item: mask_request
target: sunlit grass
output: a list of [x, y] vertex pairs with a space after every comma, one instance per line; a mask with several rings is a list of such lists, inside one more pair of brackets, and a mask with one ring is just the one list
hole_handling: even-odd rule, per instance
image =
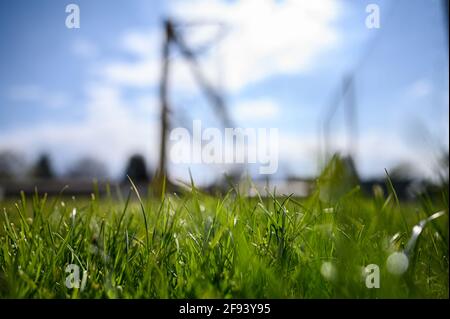
[[[315, 190], [308, 198], [301, 199], [269, 192], [250, 197], [232, 186], [227, 194], [214, 196], [203, 193], [194, 187], [182, 194], [169, 194], [159, 197], [140, 197], [133, 184], [122, 202], [107, 195], [102, 199], [95, 190], [89, 200], [63, 197], [51, 198], [37, 194], [31, 198], [22, 197], [15, 202], [3, 202], [0, 235], [0, 297], [15, 298], [288, 298], [448, 298], [448, 195], [444, 190], [441, 198], [405, 203], [397, 200], [394, 188], [387, 194], [378, 191], [372, 196], [363, 195], [358, 186], [345, 187], [335, 167], [319, 177]], [[426, 226], [409, 257], [408, 270], [400, 275], [390, 274], [385, 264], [391, 253], [403, 251], [412, 233], [413, 226], [434, 213], [443, 209], [446, 213]], [[66, 288], [66, 267], [70, 264], [75, 264], [88, 274], [84, 290]], [[377, 264], [380, 269], [380, 288], [367, 289], [363, 275], [363, 267], [370, 264]]]

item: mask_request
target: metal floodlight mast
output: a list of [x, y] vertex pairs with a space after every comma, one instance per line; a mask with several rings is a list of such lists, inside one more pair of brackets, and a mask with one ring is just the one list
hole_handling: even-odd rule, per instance
[[180, 28], [194, 26], [202, 26], [200, 25], [175, 23], [172, 19], [167, 19], [163, 21], [164, 40], [162, 50], [162, 71], [159, 91], [161, 106], [161, 129], [160, 134], [161, 138], [159, 158], [159, 164], [156, 176], [159, 185], [167, 174], [166, 152], [167, 144], [167, 132], [169, 128], [169, 116], [170, 108], [168, 100], [169, 94], [170, 55], [172, 46], [176, 48], [189, 65], [192, 73], [203, 94], [211, 105], [213, 106], [220, 119], [225, 126], [232, 125], [223, 100], [221, 96], [207, 80], [200, 67], [196, 56], [198, 53], [189, 47], [184, 41], [182, 33], [178, 31]]
[[330, 159], [331, 147], [331, 123], [339, 107], [340, 101], [344, 100], [344, 107], [347, 132], [347, 139], [348, 155], [354, 158], [357, 151], [357, 141], [358, 137], [356, 112], [355, 91], [354, 74], [348, 74], [343, 80], [341, 85], [332, 100], [329, 108], [326, 113], [323, 125], [323, 129], [325, 148], [325, 159], [326, 163]]

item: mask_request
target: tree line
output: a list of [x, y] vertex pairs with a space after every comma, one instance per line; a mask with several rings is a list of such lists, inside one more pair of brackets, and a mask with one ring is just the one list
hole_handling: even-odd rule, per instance
[[[79, 159], [69, 166], [64, 173], [57, 173], [54, 168], [50, 155], [44, 153], [38, 156], [36, 160], [30, 164], [18, 152], [8, 151], [0, 151], [0, 180], [14, 180], [33, 179], [48, 180], [61, 178], [78, 179], [104, 179], [108, 177], [108, 171], [106, 165], [97, 159], [90, 157], [84, 157]], [[144, 157], [140, 154], [133, 154], [128, 160], [121, 178], [126, 179], [127, 175], [137, 182], [147, 182], [152, 180], [153, 175], [148, 168]]]

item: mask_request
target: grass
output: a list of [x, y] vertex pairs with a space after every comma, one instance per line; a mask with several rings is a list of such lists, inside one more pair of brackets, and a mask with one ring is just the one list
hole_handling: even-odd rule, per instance
[[[0, 297], [5, 298], [448, 298], [448, 193], [443, 191], [442, 196], [432, 199], [426, 196], [415, 202], [399, 202], [391, 183], [387, 195], [378, 188], [372, 196], [363, 195], [358, 186], [347, 182], [333, 164], [324, 171], [311, 195], [303, 199], [271, 193], [248, 197], [233, 186], [223, 197], [204, 194], [193, 186], [183, 194], [141, 197], [132, 183], [130, 191], [122, 201], [108, 195], [101, 199], [96, 189], [90, 199], [78, 199], [61, 196], [52, 199], [37, 193], [28, 199], [23, 195], [15, 202], [2, 202], [0, 241]], [[434, 213], [445, 210], [445, 215], [428, 223], [409, 257], [409, 268], [401, 276], [387, 272], [386, 261], [389, 255], [404, 248], [411, 236], [413, 226]], [[66, 288], [66, 266], [75, 263], [86, 276], [84, 289]], [[374, 263], [380, 268], [380, 289], [367, 289], [362, 273], [363, 267]]]

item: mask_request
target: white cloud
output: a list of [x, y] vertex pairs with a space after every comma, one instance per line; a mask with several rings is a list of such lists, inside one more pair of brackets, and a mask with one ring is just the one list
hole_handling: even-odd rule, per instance
[[39, 86], [35, 85], [25, 85], [12, 87], [7, 91], [7, 96], [11, 101], [19, 103], [32, 103], [39, 107], [43, 106], [53, 108], [60, 108], [65, 106], [69, 103], [68, 98], [65, 93], [59, 92], [51, 92]]
[[119, 49], [134, 56], [132, 61], [122, 59], [118, 59], [102, 64], [96, 71], [96, 75], [99, 75], [104, 81], [126, 87], [134, 87], [143, 88], [157, 85], [159, 80], [161, 67], [160, 58], [160, 48], [159, 29], [145, 31], [127, 30], [119, 38]]
[[[120, 49], [124, 52], [133, 54], [133, 58], [131, 61], [122, 59], [118, 59], [105, 63], [98, 68], [95, 73], [105, 82], [115, 85], [119, 85], [125, 88], [151, 88], [159, 85], [162, 67], [161, 62], [161, 44], [158, 36], [160, 29], [151, 32], [127, 31], [120, 38]], [[175, 59], [171, 59], [171, 65], [169, 79], [170, 85], [175, 88], [178, 92], [187, 92], [192, 93], [197, 90], [190, 68], [183, 59], [179, 57]]]
[[237, 119], [245, 121], [246, 120], [254, 120], [269, 119], [273, 119], [278, 116], [279, 112], [279, 106], [273, 101], [269, 99], [256, 99], [254, 100], [249, 100], [243, 101], [237, 104], [234, 108], [233, 116]]
[[98, 47], [91, 41], [85, 38], [77, 38], [73, 43], [72, 50], [75, 55], [84, 58], [92, 58], [96, 57], [99, 53]]
[[148, 87], [157, 83], [159, 79], [159, 71], [160, 67], [156, 60], [152, 59], [146, 59], [135, 62], [126, 62], [118, 61], [107, 64], [99, 71], [100, 75], [104, 77], [109, 83], [116, 84], [123, 86], [140, 87], [138, 88]]
[[[201, 59], [202, 68], [211, 82], [217, 78], [218, 64], [222, 65], [221, 81], [226, 89], [236, 92], [251, 84], [257, 83], [274, 75], [304, 72], [314, 67], [319, 62], [318, 58], [321, 53], [337, 44], [339, 39], [338, 31], [331, 25], [341, 14], [340, 2], [333, 0], [312, 1], [298, 0], [286, 0], [282, 1], [264, 0], [232, 1], [214, 0], [195, 0], [171, 2], [170, 11], [182, 21], [211, 21], [226, 24], [227, 34], [218, 45]], [[148, 31], [129, 31], [123, 35], [119, 46], [126, 52], [135, 54], [136, 58], [134, 62], [114, 61], [102, 67], [100, 71], [110, 82], [139, 87], [157, 85], [160, 72], [161, 28]], [[194, 46], [207, 42], [205, 38], [212, 37], [218, 32], [212, 28], [192, 27], [185, 35], [186, 42]], [[192, 90], [193, 86], [189, 69], [185, 66], [178, 65], [172, 78], [174, 87], [183, 90]], [[179, 64], [179, 55], [174, 63]]]
[[[317, 1], [309, 1], [287, 0], [283, 1], [261, 0], [235, 1], [207, 0], [197, 0], [188, 2], [177, 1], [173, 8], [176, 15], [189, 20], [209, 20], [223, 22], [230, 30], [220, 46], [220, 55], [226, 68], [226, 85], [229, 89], [237, 91], [250, 84], [260, 81], [277, 74], [291, 74], [305, 71], [314, 66], [319, 54], [337, 43], [338, 35], [331, 23], [338, 17], [340, 10], [338, 2], [333, 0]], [[211, 58], [206, 63], [206, 70], [213, 70], [214, 62]]]
[[428, 96], [432, 93], [433, 87], [429, 80], [425, 79], [420, 79], [413, 83], [406, 89], [406, 93], [408, 97], [415, 98], [422, 98]]
[[125, 51], [133, 54], [138, 56], [145, 57], [151, 56], [156, 58], [160, 52], [159, 48], [162, 40], [158, 29], [147, 31], [136, 31], [130, 30], [124, 33], [121, 37], [120, 42], [121, 48]]

